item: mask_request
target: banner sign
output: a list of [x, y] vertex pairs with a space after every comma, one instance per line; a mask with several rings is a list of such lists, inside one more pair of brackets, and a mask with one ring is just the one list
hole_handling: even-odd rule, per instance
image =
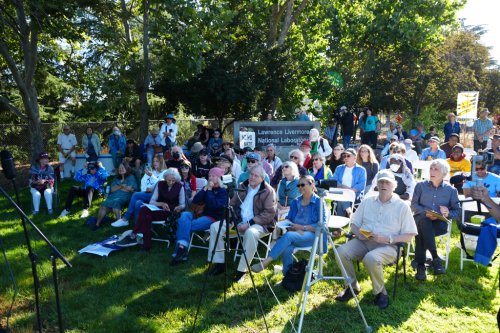
[[[277, 146], [289, 146], [298, 147], [304, 140], [309, 139], [309, 133], [310, 129], [315, 127], [319, 129], [319, 122], [301, 121], [263, 121], [261, 122], [243, 122], [235, 124], [235, 137], [239, 139], [240, 141], [238, 146], [243, 147], [248, 145], [248, 142], [253, 142], [255, 146], [265, 146], [272, 143]], [[254, 133], [254, 138], [250, 138], [249, 133]], [[245, 142], [241, 142], [242, 136]], [[245, 131], [241, 131], [242, 126]]]
[[242, 149], [246, 147], [250, 147], [250, 148], [254, 149], [256, 145], [255, 142], [255, 133], [253, 132], [241, 132], [240, 130], [239, 135], [240, 133], [239, 140], [239, 145], [240, 149]]
[[457, 116], [458, 120], [473, 120], [477, 119], [477, 111], [479, 95], [479, 91], [471, 91], [467, 92], [460, 92], [457, 97]]

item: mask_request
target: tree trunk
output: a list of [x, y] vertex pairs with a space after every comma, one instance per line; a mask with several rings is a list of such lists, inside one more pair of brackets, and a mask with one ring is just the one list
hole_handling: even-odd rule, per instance
[[143, 0], [144, 13], [143, 14], [143, 53], [144, 57], [143, 62], [143, 78], [139, 93], [139, 100], [140, 108], [139, 106], [140, 118], [140, 139], [143, 143], [148, 134], [149, 124], [149, 110], [148, 99], [147, 95], [149, 90], [150, 80], [150, 71], [151, 65], [149, 57], [149, 0]]

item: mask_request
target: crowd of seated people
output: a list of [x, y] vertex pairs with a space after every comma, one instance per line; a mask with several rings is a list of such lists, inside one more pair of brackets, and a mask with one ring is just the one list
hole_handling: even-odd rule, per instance
[[[399, 124], [390, 124], [383, 149], [376, 146], [380, 120], [369, 111], [365, 117], [363, 141], [367, 143], [356, 147], [349, 139], [349, 147], [338, 143], [332, 149], [317, 129], [311, 130], [309, 138], [283, 156], [274, 144], [237, 150], [231, 141], [222, 139], [222, 131], [201, 126], [183, 148], [177, 141], [179, 134], [174, 115], [168, 114], [160, 128], [152, 129], [145, 141], [143, 155], [134, 139], [127, 139], [117, 126], [107, 139], [117, 176], [107, 181], [108, 173], [98, 161], [101, 147], [98, 135], [89, 126], [81, 140], [88, 162], [73, 178], [83, 184], [70, 188], [61, 216], [69, 215], [76, 196], [83, 196], [82, 218], [87, 217], [94, 193], [104, 193], [105, 182], [109, 181], [109, 192], [99, 208], [93, 230], [102, 228], [107, 213], [113, 212], [116, 218], [113, 227], [126, 227], [134, 220], [132, 230], [116, 244], [123, 247], [141, 245], [146, 251], [152, 247], [151, 227], [152, 221], [165, 219], [174, 214], [178, 216], [175, 248], [171, 265], [187, 262], [191, 232], [210, 231], [208, 258], [211, 276], [225, 272], [223, 234], [217, 231], [225, 226], [225, 208], [230, 207], [235, 212], [230, 227], [240, 234], [245, 255], [237, 265], [234, 278], [237, 282], [244, 277], [259, 244], [258, 240], [273, 231], [278, 214], [283, 214], [292, 224], [275, 242], [267, 258], [251, 268], [254, 272], [264, 271], [272, 262], [281, 258], [285, 275], [293, 261], [293, 252], [296, 247], [311, 246], [317, 224], [325, 221], [328, 214], [351, 217], [353, 239], [339, 248], [339, 259], [354, 280], [336, 299], [345, 302], [361, 291], [352, 266], [352, 260], [362, 260], [370, 274], [376, 304], [382, 309], [388, 306], [387, 293], [384, 286], [383, 266], [392, 262], [396, 256], [396, 243], [409, 241], [415, 236], [416, 248], [416, 280], [426, 280], [425, 251], [431, 252], [433, 273], [439, 275], [445, 272], [433, 238], [446, 232], [444, 224], [426, 212], [431, 210], [451, 219], [457, 217], [460, 206], [458, 199], [459, 190], [469, 197], [475, 184], [466, 175], [473, 172], [494, 198], [500, 191], [500, 177], [479, 161], [473, 171], [456, 132], [446, 133], [450, 126], [454, 132], [458, 124], [451, 114], [445, 128], [446, 141], [442, 144], [436, 128], [426, 133], [420, 123], [407, 135]], [[45, 198], [49, 214], [53, 211], [52, 198], [55, 176], [46, 153], [41, 153], [30, 171], [30, 187], [35, 215], [39, 212], [41, 195]], [[316, 191], [326, 179], [332, 187], [354, 191], [357, 210], [351, 211], [352, 202], [337, 201], [335, 211], [325, 209], [325, 216], [319, 216], [320, 199]], [[414, 164], [429, 163], [429, 180], [421, 180], [414, 169]], [[488, 133], [482, 131], [489, 123], [484, 120], [477, 125], [479, 136], [476, 144], [482, 147]], [[495, 158], [500, 144], [500, 135], [495, 135], [490, 139]], [[71, 154], [63, 140], [59, 138], [64, 159]], [[203, 178], [208, 182], [201, 188], [197, 188], [197, 178]], [[64, 126], [64, 135], [69, 136], [69, 127]], [[452, 185], [445, 179], [452, 175]], [[370, 237], [360, 230], [369, 230]]]

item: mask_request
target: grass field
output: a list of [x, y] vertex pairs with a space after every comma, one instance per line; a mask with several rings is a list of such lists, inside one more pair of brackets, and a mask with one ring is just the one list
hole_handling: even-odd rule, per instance
[[[79, 255], [77, 251], [87, 245], [124, 230], [107, 226], [95, 232], [90, 231], [79, 218], [81, 205], [79, 200], [74, 203], [73, 215], [57, 219], [61, 206], [51, 218], [42, 213], [33, 219], [36, 224], [70, 261], [74, 268], [67, 268], [58, 262], [64, 325], [67, 332], [190, 332], [205, 277], [206, 250], [192, 249], [188, 263], [175, 267], [169, 266], [173, 247], [167, 248], [165, 244], [155, 242], [150, 252], [141, 252], [138, 247], [113, 253], [107, 258], [86, 254]], [[496, 313], [500, 304], [498, 296], [498, 266], [489, 268], [466, 262], [463, 273], [459, 268], [459, 250], [453, 246], [447, 275], [435, 277], [430, 274], [427, 283], [415, 282], [413, 269], [408, 268], [408, 280], [405, 286], [401, 277], [398, 286], [397, 299], [390, 299], [390, 307], [383, 312], [374, 306], [370, 280], [362, 265], [358, 277], [362, 282], [361, 307], [374, 332], [447, 332], [479, 333], [497, 332]], [[202, 305], [194, 332], [265, 332], [266, 328], [261, 317], [256, 295], [248, 275], [242, 283], [229, 284], [226, 303], [223, 299], [223, 277], [208, 279]], [[32, 332], [35, 320], [33, 287], [30, 264], [18, 216], [2, 197], [0, 203], [0, 237], [3, 242], [19, 288], [19, 292], [10, 321], [12, 332]], [[336, 303], [333, 298], [343, 288], [339, 282], [321, 281], [312, 287], [302, 332], [365, 332], [364, 327], [353, 301], [343, 304]], [[281, 279], [281, 275], [273, 276], [272, 267], [254, 278], [263, 304], [270, 332], [293, 332], [290, 323], [295, 314], [298, 295], [289, 293], [276, 285]], [[42, 316], [46, 332], [57, 331], [57, 320], [48, 247], [31, 231], [34, 247], [39, 257], [39, 272], [41, 280]], [[0, 273], [0, 316], [3, 326], [13, 292], [2, 258]], [[325, 274], [339, 275], [330, 252], [326, 258]], [[27, 212], [31, 212], [31, 200], [28, 190], [23, 190], [21, 201]], [[394, 267], [387, 267], [386, 272], [387, 289], [391, 294]], [[281, 304], [277, 303], [266, 283], [267, 276]], [[66, 194], [71, 182], [66, 181], [61, 184], [60, 193]], [[458, 243], [458, 231], [454, 228], [452, 244]], [[90, 210], [96, 214], [99, 200]], [[235, 266], [231, 261], [230, 272], [234, 272]]]

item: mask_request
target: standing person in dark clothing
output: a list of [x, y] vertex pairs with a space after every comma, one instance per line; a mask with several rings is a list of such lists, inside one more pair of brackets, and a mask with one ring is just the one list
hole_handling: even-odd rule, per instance
[[352, 137], [354, 133], [354, 121], [355, 123], [354, 115], [351, 110], [348, 110], [346, 106], [342, 106], [340, 109], [342, 114], [341, 118], [341, 122], [343, 139], [343, 144], [346, 149], [349, 148], [350, 143]]

